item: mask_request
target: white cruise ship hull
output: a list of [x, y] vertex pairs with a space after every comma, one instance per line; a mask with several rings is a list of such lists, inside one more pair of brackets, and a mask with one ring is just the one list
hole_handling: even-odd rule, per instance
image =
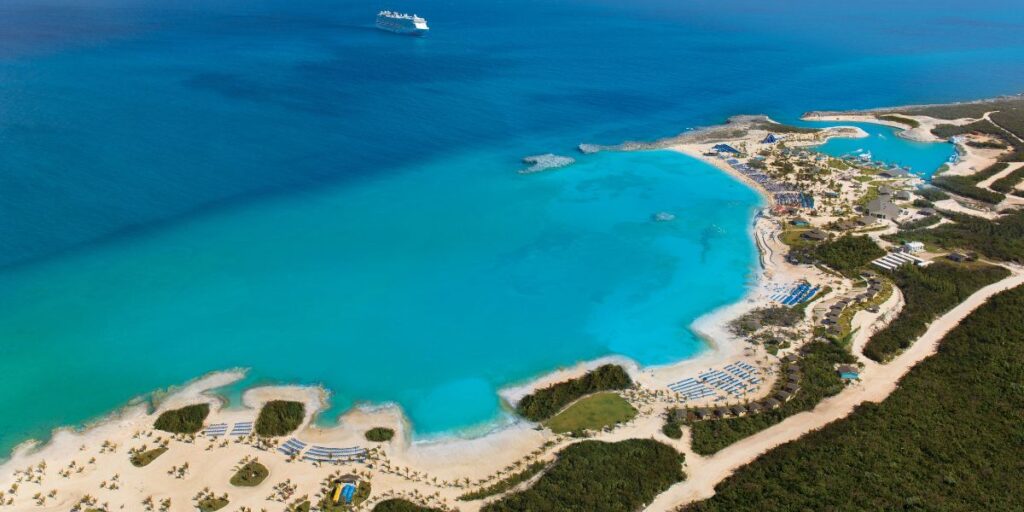
[[399, 34], [419, 36], [424, 35], [430, 29], [425, 26], [421, 27], [415, 25], [396, 22], [389, 20], [379, 20], [376, 25], [377, 28], [386, 31]]

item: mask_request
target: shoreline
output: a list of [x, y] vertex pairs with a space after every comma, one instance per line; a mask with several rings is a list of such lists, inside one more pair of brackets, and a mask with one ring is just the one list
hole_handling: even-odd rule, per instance
[[[383, 426], [395, 429], [395, 439], [373, 447], [385, 468], [414, 467], [435, 479], [433, 485], [387, 469], [374, 468], [376, 481], [398, 494], [434, 488], [446, 505], [464, 492], [489, 483], [506, 468], [519, 463], [527, 453], [544, 459], [575, 440], [537, 428], [535, 424], [503, 412], [490, 422], [416, 439], [407, 416], [397, 403], [357, 403], [334, 419], [330, 425], [317, 425], [317, 417], [329, 408], [330, 392], [321, 386], [259, 385], [242, 390], [242, 403], [232, 408], [214, 390], [243, 379], [246, 371], [238, 369], [208, 373], [184, 384], [141, 396], [153, 398], [153, 411], [148, 411], [145, 403], [130, 403], [80, 429], [59, 427], [45, 444], [27, 439], [8, 459], [0, 460], [0, 483], [36, 458], [64, 460], [112, 438], [120, 445], [131, 445], [141, 434], [153, 437], [152, 422], [161, 411], [194, 403], [209, 403], [212, 409], [206, 423], [252, 421], [261, 404], [273, 399], [301, 400], [306, 406], [306, 416], [298, 429], [289, 435], [309, 443], [340, 446], [369, 446], [362, 434], [371, 427]], [[717, 157], [706, 155], [711, 142], [735, 142], [737, 137], [701, 141], [727, 124], [646, 145], [631, 143], [597, 150], [629, 150], [668, 149], [701, 161], [752, 188], [764, 203], [754, 210], [748, 232], [755, 244], [759, 264], [750, 263], [755, 276], [741, 298], [701, 315], [687, 326], [706, 346], [692, 357], [661, 365], [643, 366], [622, 355], [609, 355], [540, 374], [521, 383], [511, 383], [498, 389], [499, 400], [511, 407], [530, 391], [580, 375], [601, 364], [614, 363], [624, 366], [643, 393], [667, 397], [667, 384], [730, 361], [741, 360], [765, 369], [770, 357], [761, 344], [751, 345], [728, 329], [731, 321], [756, 308], [772, 305], [766, 293], [769, 286], [804, 280], [826, 285], [832, 278], [816, 269], [791, 267], [775, 244], [781, 244], [777, 222], [762, 213], [776, 203], [773, 194]], [[316, 486], [322, 476], [319, 467], [302, 462], [281, 461], [272, 449], [267, 455], [252, 451], [267, 448], [238, 441], [217, 445], [213, 442], [203, 451], [224, 450], [224, 455], [209, 468], [198, 469], [190, 479], [207, 476], [216, 490], [222, 486], [223, 473], [240, 454], [258, 454], [274, 473], [285, 472], [302, 485]], [[647, 402], [634, 396], [629, 400], [640, 411], [636, 418], [598, 438], [611, 441], [649, 435], [652, 430], [661, 441], [661, 418]], [[799, 148], [823, 143], [831, 137], [867, 135], [857, 127], [829, 127], [810, 133], [787, 134], [787, 143]], [[735, 134], [737, 118], [750, 123], [742, 142], [756, 141], [773, 127], [766, 116], [741, 116], [730, 118], [729, 132]], [[175, 453], [161, 462], [194, 460], [182, 456], [202, 457], [199, 445], [207, 437], [181, 442], [175, 437]], [[231, 489], [242, 498], [232, 497], [232, 505], [265, 506], [257, 496]], [[470, 474], [477, 483], [438, 485], [438, 479], [458, 479]], [[157, 486], [154, 493], [178, 493], [184, 484], [172, 482], [168, 488]], [[478, 510], [481, 502], [457, 502], [461, 510]], [[111, 460], [110, 464], [126, 473], [133, 470], [124, 465], [125, 460]], [[771, 386], [774, 376], [767, 375], [759, 390]], [[125, 435], [135, 430], [131, 440]], [[104, 456], [102, 450], [93, 459]]]
[[[724, 349], [740, 340], [722, 326], [757, 307], [756, 298], [764, 277], [764, 255], [755, 225], [762, 211], [773, 203], [771, 195], [760, 186], [718, 159], [707, 159], [687, 145], [652, 148], [679, 152], [716, 168], [743, 184], [759, 195], [763, 204], [753, 212], [749, 233], [759, 257], [758, 278], [736, 302], [722, 305], [696, 318], [688, 327], [705, 347], [692, 357], [658, 365], [643, 366], [627, 356], [612, 354], [543, 372], [520, 382], [510, 383], [498, 389], [498, 397], [511, 408], [525, 395], [543, 387], [579, 376], [603, 364], [620, 364], [635, 378], [647, 373], [664, 374], [716, 365], [737, 354], [736, 350], [728, 351]], [[318, 417], [328, 410], [330, 392], [319, 385], [296, 385], [285, 383], [262, 384], [241, 390], [242, 404], [228, 404], [226, 398], [215, 393], [216, 389], [228, 386], [245, 378], [247, 369], [234, 368], [212, 371], [180, 384], [154, 390], [137, 396], [118, 408], [74, 426], [63, 425], [54, 428], [48, 438], [41, 439], [30, 438], [20, 442], [6, 454], [0, 454], [0, 471], [26, 447], [42, 449], [59, 433], [65, 431], [84, 433], [101, 424], [115, 420], [140, 402], [152, 402], [153, 412], [198, 403], [208, 403], [223, 413], [251, 411], [251, 406], [245, 403], [245, 395], [251, 390], [264, 388], [305, 390], [318, 389], [323, 397], [322, 405], [304, 422], [303, 427], [325, 430], [340, 428], [343, 420], [352, 413], [372, 413], [382, 410], [397, 409], [407, 427], [412, 428], [401, 406], [395, 402], [372, 403], [357, 402], [324, 425], [318, 425]], [[527, 422], [503, 412], [492, 420], [447, 431], [427, 434], [412, 444], [478, 439]], [[731, 116], [724, 124], [693, 129], [660, 141], [673, 141], [694, 136], [703, 137], [717, 132], [731, 123], [747, 122], [751, 119], [778, 124], [766, 116]], [[602, 147], [601, 151], [612, 150]]]

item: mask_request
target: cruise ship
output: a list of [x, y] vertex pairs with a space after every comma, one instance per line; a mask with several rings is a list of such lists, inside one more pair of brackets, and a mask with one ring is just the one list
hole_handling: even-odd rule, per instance
[[421, 35], [427, 32], [429, 28], [425, 19], [414, 14], [406, 14], [389, 11], [382, 11], [378, 13], [376, 21], [376, 27], [380, 29], [396, 33], [402, 34]]

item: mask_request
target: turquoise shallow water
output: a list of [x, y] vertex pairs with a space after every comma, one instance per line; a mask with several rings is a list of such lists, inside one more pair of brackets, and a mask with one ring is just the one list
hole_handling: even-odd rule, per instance
[[[497, 388], [565, 364], [617, 352], [654, 364], [692, 355], [700, 346], [685, 327], [693, 318], [742, 295], [755, 251], [746, 232], [756, 197], [711, 169], [677, 155], [661, 153], [585, 157], [576, 167], [537, 176], [516, 176], [520, 157], [551, 151], [568, 155], [579, 142], [609, 143], [662, 137], [741, 113], [766, 113], [783, 120], [805, 111], [958, 100], [1019, 91], [1024, 79], [1023, 12], [1014, 0], [981, 0], [968, 10], [951, 0], [916, 3], [719, 0], [613, 2], [572, 0], [369, 4], [344, 0], [220, 0], [197, 2], [154, 0], [10, 0], [0, 3], [0, 376], [0, 411], [0, 451], [61, 424], [81, 424], [141, 394], [223, 368], [252, 367], [250, 382], [325, 383], [335, 394], [334, 415], [356, 401], [398, 401], [407, 408], [421, 436], [498, 418]], [[415, 10], [429, 18], [433, 30], [425, 39], [399, 38], [371, 29], [377, 8]], [[868, 139], [879, 158], [910, 161], [934, 148], [888, 143]], [[653, 224], [648, 216], [663, 209], [680, 215], [674, 224]]]
[[[94, 414], [98, 402], [113, 406], [144, 390], [186, 380], [206, 371], [240, 366], [253, 368], [252, 379], [323, 384], [334, 393], [334, 416], [357, 400], [402, 403], [420, 434], [445, 431], [494, 420], [499, 411], [497, 389], [546, 369], [611, 354], [622, 354], [646, 364], [665, 363], [694, 355], [702, 346], [685, 327], [697, 316], [740, 298], [756, 259], [747, 231], [758, 196], [712, 167], [672, 152], [595, 154], [566, 169], [524, 176], [484, 155], [473, 155], [350, 186], [311, 192], [186, 223], [153, 234], [103, 246], [0, 279], [0, 336], [18, 340], [0, 364], [8, 382], [6, 405], [32, 415], [51, 410], [54, 404], [36, 401], [39, 396], [63, 396], [65, 418]], [[675, 222], [653, 223], [651, 215], [662, 210], [677, 214]], [[60, 372], [39, 363], [41, 345]]]
[[868, 133], [868, 137], [856, 139], [835, 138], [816, 148], [821, 152], [839, 157], [866, 152], [872, 153], [872, 161], [882, 161], [888, 164], [896, 164], [902, 167], [910, 167], [910, 172], [927, 180], [955, 153], [954, 145], [947, 143], [934, 143], [911, 141], [898, 136], [898, 129], [882, 125], [867, 123], [830, 123], [805, 123], [809, 126], [822, 125], [842, 125], [859, 127]]

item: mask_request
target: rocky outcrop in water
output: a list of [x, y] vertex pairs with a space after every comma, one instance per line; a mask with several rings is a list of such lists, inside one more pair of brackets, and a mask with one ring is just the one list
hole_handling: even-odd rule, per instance
[[549, 153], [547, 154], [528, 156], [523, 158], [523, 162], [531, 165], [524, 169], [518, 171], [519, 174], [529, 174], [565, 167], [576, 163], [574, 158]]

